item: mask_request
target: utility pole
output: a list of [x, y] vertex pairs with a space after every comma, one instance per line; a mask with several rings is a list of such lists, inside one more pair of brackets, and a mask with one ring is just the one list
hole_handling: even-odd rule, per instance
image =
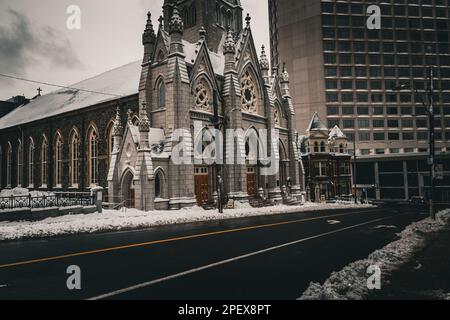
[[435, 221], [436, 217], [434, 206], [434, 198], [435, 188], [436, 172], [435, 168], [436, 164], [435, 157], [435, 130], [434, 107], [434, 71], [432, 66], [430, 63], [429, 70], [429, 84], [428, 88], [429, 110], [428, 108], [430, 130], [429, 135], [429, 160], [428, 160], [430, 167], [430, 184], [429, 205], [430, 217]]
[[356, 152], [356, 133], [353, 139], [353, 152], [354, 156], [353, 171], [354, 190], [354, 201], [356, 205], [357, 203], [357, 184], [356, 177], [357, 179], [356, 168], [357, 167], [356, 164], [357, 159]]
[[[222, 165], [218, 163], [218, 158], [215, 164], [216, 169], [217, 181], [216, 180], [217, 186], [218, 202], [217, 204], [219, 213], [223, 213], [223, 194], [224, 190], [223, 186], [224, 182], [223, 179], [224, 173], [223, 171], [224, 169]], [[213, 106], [214, 110], [213, 125], [216, 130], [221, 130], [221, 128], [224, 124], [223, 120], [220, 120], [218, 107], [219, 107], [218, 101], [219, 95], [215, 89], [213, 92]], [[225, 152], [225, 144], [218, 147], [223, 148], [222, 152]], [[216, 150], [216, 156], [218, 154]], [[217, 143], [216, 146], [217, 148]]]
[[[436, 178], [436, 170], [435, 147], [435, 128], [434, 105], [434, 71], [432, 63], [429, 63], [428, 70], [428, 87], [425, 96], [421, 95], [416, 88], [412, 88], [416, 94], [416, 98], [420, 99], [429, 117], [429, 151], [428, 164], [430, 167], [430, 176], [429, 203], [429, 213], [430, 217], [434, 220], [436, 219], [436, 215], [434, 205], [435, 188]], [[396, 87], [394, 90], [403, 90], [409, 87], [404, 84]], [[428, 103], [428, 107], [426, 104], [426, 99]]]

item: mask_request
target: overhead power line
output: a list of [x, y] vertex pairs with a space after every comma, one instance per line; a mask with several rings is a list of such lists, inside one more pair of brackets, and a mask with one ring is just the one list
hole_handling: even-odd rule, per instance
[[65, 89], [82, 91], [85, 92], [99, 94], [107, 96], [111, 96], [119, 98], [123, 96], [121, 96], [116, 94], [101, 92], [83, 89], [72, 87], [65, 86], [34, 80], [24, 78], [0, 73], [0, 77], [10, 78], [11, 79], [23, 81], [33, 83], [49, 86]]

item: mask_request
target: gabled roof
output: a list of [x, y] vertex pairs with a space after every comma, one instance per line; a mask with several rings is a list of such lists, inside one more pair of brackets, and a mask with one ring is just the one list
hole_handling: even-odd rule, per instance
[[328, 129], [322, 121], [319, 116], [317, 112], [313, 115], [313, 116], [306, 132], [317, 131], [327, 131], [328, 133]]
[[331, 138], [335, 138], [340, 139], [338, 138], [344, 139], [348, 138], [346, 136], [341, 130], [338, 126], [335, 126], [330, 132], [329, 137]]
[[[184, 40], [182, 41], [183, 45], [184, 53], [186, 57], [185, 59], [186, 63], [192, 66], [195, 62], [199, 53], [200, 48], [198, 44], [192, 43]], [[225, 63], [225, 58], [223, 54], [213, 52], [208, 49], [208, 54], [215, 74], [223, 76]]]
[[[24, 124], [92, 106], [101, 103], [116, 100], [120, 97], [125, 97], [138, 93], [138, 86], [141, 73], [141, 60], [134, 62], [112, 70], [70, 86], [72, 89], [61, 89], [42, 96], [16, 109], [4, 117], [0, 119], [0, 129], [3, 129]], [[82, 91], [76, 89], [83, 89], [89, 91]]]

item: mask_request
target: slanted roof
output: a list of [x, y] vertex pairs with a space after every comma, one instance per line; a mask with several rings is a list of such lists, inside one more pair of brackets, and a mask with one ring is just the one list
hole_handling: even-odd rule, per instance
[[329, 137], [331, 138], [344, 139], [348, 138], [346, 136], [341, 130], [338, 126], [335, 126], [330, 132]]
[[101, 103], [111, 101], [138, 93], [138, 86], [141, 74], [141, 61], [137, 61], [112, 70], [70, 86], [68, 87], [79, 89], [89, 90], [90, 92], [71, 89], [61, 89], [37, 98], [22, 106], [0, 119], [0, 130], [18, 125], [24, 124], [58, 115], [92, 106]]
[[307, 130], [307, 132], [316, 131], [328, 131], [328, 129], [325, 125], [321, 120], [317, 112], [313, 115], [313, 116]]
[[[74, 89], [61, 89], [42, 96], [16, 109], [0, 119], [0, 130], [28, 123], [92, 106], [101, 103], [116, 100], [121, 97], [125, 97], [138, 93], [138, 89], [142, 68], [142, 61], [139, 60], [101, 74], [94, 77], [69, 86], [67, 86]], [[208, 50], [214, 72], [218, 75], [223, 75], [225, 60], [223, 55]], [[186, 56], [185, 62], [192, 65], [196, 60], [198, 53], [198, 48], [196, 44], [183, 40], [184, 51]], [[91, 91], [91, 92], [76, 90], [81, 89]], [[163, 32], [163, 36], [167, 35]], [[171, 39], [163, 39], [166, 41]]]
[[[187, 64], [193, 65], [197, 59], [199, 51], [199, 47], [197, 44], [182, 40], [184, 52], [186, 57], [185, 60]], [[208, 49], [208, 54], [210, 58], [213, 69], [215, 74], [223, 76], [225, 63], [225, 58], [223, 54], [213, 52]]]
[[[158, 128], [150, 128], [148, 135], [148, 142], [152, 150], [151, 152], [152, 158], [169, 158], [170, 154], [168, 151], [168, 147], [166, 141], [165, 133], [164, 129]], [[131, 124], [127, 124], [131, 134], [133, 140], [136, 145], [140, 145], [140, 136], [139, 127], [135, 125]], [[161, 153], [155, 152], [153, 149], [153, 147], [161, 144], [162, 142], [164, 146], [164, 150], [161, 151]]]

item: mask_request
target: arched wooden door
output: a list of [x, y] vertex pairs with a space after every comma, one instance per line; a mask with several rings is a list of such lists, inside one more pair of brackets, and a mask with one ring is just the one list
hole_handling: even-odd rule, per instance
[[197, 204], [201, 206], [207, 204], [209, 201], [209, 168], [207, 167], [196, 167], [195, 170], [195, 191], [197, 202]]
[[256, 168], [254, 167], [247, 167], [247, 194], [251, 197], [255, 197], [256, 195]]

